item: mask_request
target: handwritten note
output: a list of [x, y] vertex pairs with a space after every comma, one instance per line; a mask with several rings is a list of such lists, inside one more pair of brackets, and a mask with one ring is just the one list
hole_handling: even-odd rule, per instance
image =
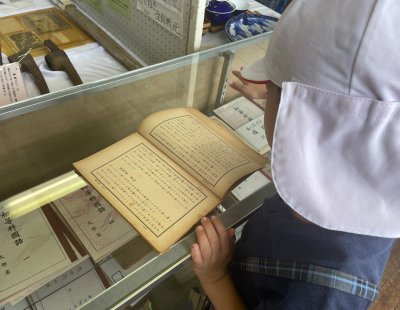
[[21, 73], [19, 66], [19, 63], [13, 63], [1, 66], [0, 67], [0, 106], [16, 102], [22, 100], [26, 99], [27, 97]]

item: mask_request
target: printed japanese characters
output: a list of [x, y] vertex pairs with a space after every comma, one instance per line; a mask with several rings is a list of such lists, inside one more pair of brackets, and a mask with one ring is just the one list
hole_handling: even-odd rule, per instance
[[82, 243], [95, 262], [99, 261], [106, 257], [126, 243], [137, 236], [137, 232], [131, 227], [110, 204], [101, 197], [100, 194], [89, 185], [87, 185], [79, 190], [53, 202], [55, 209], [59, 212]]
[[155, 21], [161, 26], [168, 31], [181, 38], [183, 37], [183, 19], [184, 1], [180, 0], [157, 0], [151, 1], [137, 0], [137, 9], [145, 14]]
[[71, 265], [71, 261], [66, 252], [43, 213], [42, 210], [37, 210], [17, 219], [10, 218], [7, 212], [0, 212], [0, 305], [5, 303], [9, 298], [14, 299], [13, 295], [26, 296], [29, 292], [25, 294], [21, 292], [25, 290], [29, 287], [34, 286], [56, 273]]
[[266, 138], [264, 126], [264, 111], [252, 102], [244, 97], [240, 97], [214, 110], [214, 113], [225, 122], [247, 143], [261, 154], [265, 154], [270, 151], [270, 148]]
[[203, 216], [215, 208], [225, 194], [235, 181], [264, 166], [265, 159], [242, 142], [228, 130], [220, 126], [193, 108], [178, 108], [155, 113], [144, 120], [136, 133], [93, 155], [74, 164], [76, 170], [103, 195], [144, 238], [160, 252], [165, 251], [184, 234]]
[[27, 97], [19, 65], [18, 63], [14, 63], [0, 66], [0, 106], [12, 103], [23, 100]]

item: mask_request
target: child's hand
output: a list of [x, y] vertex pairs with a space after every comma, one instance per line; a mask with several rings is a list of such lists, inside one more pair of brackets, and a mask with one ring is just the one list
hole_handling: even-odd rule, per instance
[[240, 81], [234, 80], [236, 81], [230, 81], [229, 84], [232, 88], [238, 91], [244, 95], [247, 99], [254, 102], [255, 99], [265, 99], [267, 95], [267, 92], [265, 84], [260, 84], [250, 83], [244, 80], [241, 75], [240, 71], [232, 71], [232, 74], [237, 77]]
[[213, 285], [221, 279], [228, 273], [227, 267], [232, 257], [235, 238], [234, 229], [227, 230], [220, 220], [216, 217], [212, 215], [211, 219], [204, 217], [201, 221], [202, 225], [199, 225], [196, 230], [197, 243], [193, 244], [191, 253], [192, 259], [192, 266], [195, 273], [204, 287], [210, 284]]

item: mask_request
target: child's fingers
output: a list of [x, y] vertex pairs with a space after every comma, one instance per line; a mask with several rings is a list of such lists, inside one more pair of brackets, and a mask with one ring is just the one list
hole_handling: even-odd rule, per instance
[[215, 216], [211, 216], [211, 220], [218, 234], [220, 240], [221, 248], [223, 255], [226, 255], [230, 253], [233, 245], [232, 238], [229, 232], [219, 218]]
[[247, 80], [246, 82], [241, 75], [241, 71], [235, 70], [234, 71], [233, 69], [232, 74], [239, 79], [242, 83], [246, 85], [247, 84]]
[[236, 81], [229, 81], [229, 83], [228, 83], [230, 87], [242, 93], [245, 89], [245, 85], [242, 83], [240, 83]]
[[203, 260], [201, 252], [198, 244], [196, 243], [195, 242], [192, 246], [191, 251], [191, 255], [193, 263], [198, 266], [202, 265], [204, 261]]
[[218, 217], [212, 215], [211, 220], [214, 226], [216, 231], [218, 234], [220, 238], [227, 238], [228, 236], [226, 227], [224, 225]]
[[253, 102], [254, 102], [254, 99], [258, 99], [258, 94], [253, 92], [253, 88], [252, 87], [247, 85], [247, 84], [240, 83], [236, 81], [229, 81], [228, 83], [230, 87], [241, 93], [241, 94], [249, 100]]
[[219, 250], [220, 246], [220, 242], [218, 234], [212, 222], [207, 217], [203, 217], [201, 221], [203, 226], [212, 250]]
[[206, 233], [203, 226], [199, 225], [196, 229], [196, 235], [197, 241], [202, 257], [203, 261], [204, 261], [208, 260], [211, 256], [212, 254], [212, 250]]

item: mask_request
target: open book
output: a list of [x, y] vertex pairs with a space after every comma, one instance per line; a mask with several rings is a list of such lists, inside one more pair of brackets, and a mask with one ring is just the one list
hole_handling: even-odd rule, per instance
[[193, 108], [176, 108], [155, 113], [146, 118], [139, 127], [137, 132], [85, 159], [74, 163], [75, 169], [113, 206], [117, 209], [130, 224], [159, 252], [164, 252], [189, 230], [199, 219], [215, 208], [232, 185], [238, 180], [265, 165], [266, 159], [246, 145], [230, 131]]

